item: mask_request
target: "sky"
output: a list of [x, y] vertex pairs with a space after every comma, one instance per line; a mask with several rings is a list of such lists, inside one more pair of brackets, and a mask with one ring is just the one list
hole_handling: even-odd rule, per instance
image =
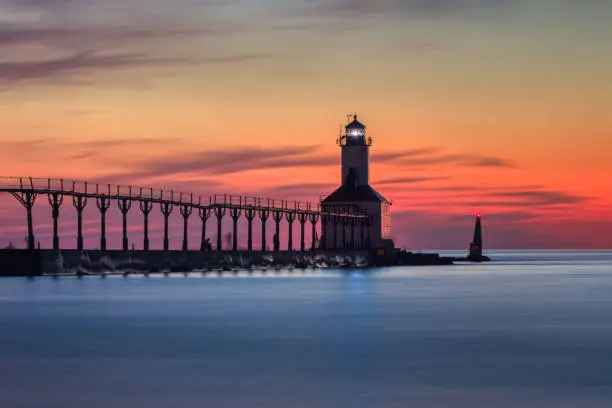
[[[206, 195], [225, 192], [315, 202], [340, 184], [340, 148], [334, 143], [347, 114], [357, 112], [373, 138], [371, 176], [373, 186], [393, 202], [392, 233], [397, 245], [416, 250], [468, 247], [476, 211], [482, 213], [486, 248], [612, 248], [612, 15], [610, 0], [105, 0], [0, 0], [0, 176], [51, 177], [170, 189]], [[0, 195], [0, 245], [25, 243], [25, 212], [10, 195]], [[50, 244], [50, 210], [45, 197], [39, 198], [35, 210], [37, 240]], [[62, 208], [62, 240], [74, 247], [74, 210], [67, 203]], [[86, 233], [93, 244], [100, 223], [92, 206], [88, 207]], [[134, 234], [142, 233], [139, 216], [135, 211], [129, 221]], [[120, 245], [120, 225], [114, 222], [112, 241]], [[153, 234], [160, 235], [160, 219], [153, 219]]]

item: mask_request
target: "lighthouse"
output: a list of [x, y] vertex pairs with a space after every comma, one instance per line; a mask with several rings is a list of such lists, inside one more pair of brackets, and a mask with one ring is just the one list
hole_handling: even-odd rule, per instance
[[476, 216], [476, 220], [474, 230], [473, 239], [471, 243], [470, 242], [469, 254], [466, 260], [472, 262], [487, 262], [491, 259], [487, 256], [483, 255], [482, 225], [481, 220], [481, 215], [479, 212]]
[[[358, 115], [354, 115], [351, 122], [346, 125], [337, 142], [341, 149], [341, 186], [320, 202], [324, 212], [341, 212], [352, 209], [368, 215], [368, 223], [363, 227], [367, 228], [366, 249], [391, 250], [394, 246], [390, 236], [391, 231], [390, 216], [391, 202], [378, 193], [370, 184], [369, 175], [369, 161], [372, 138], [367, 135], [366, 128], [358, 119]], [[322, 249], [338, 249], [350, 247], [359, 247], [357, 237], [347, 236], [347, 225], [339, 226], [345, 229], [343, 234], [339, 234], [333, 229], [337, 227], [329, 223], [323, 227], [321, 242]]]

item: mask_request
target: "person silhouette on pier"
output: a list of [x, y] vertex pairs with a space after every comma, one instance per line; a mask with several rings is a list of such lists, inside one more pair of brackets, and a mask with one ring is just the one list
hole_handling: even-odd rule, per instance
[[209, 238], [206, 238], [204, 244], [204, 251], [212, 251], [212, 245]]

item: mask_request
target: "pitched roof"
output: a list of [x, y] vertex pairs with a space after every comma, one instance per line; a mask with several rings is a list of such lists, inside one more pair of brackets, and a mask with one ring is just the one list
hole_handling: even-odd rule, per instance
[[324, 199], [322, 200], [322, 204], [333, 203], [362, 202], [390, 202], [386, 199], [372, 187], [368, 185], [356, 186], [357, 187], [343, 185], [336, 190]]
[[345, 126], [346, 129], [365, 129], [365, 125], [358, 121], [357, 117], [355, 114], [354, 119], [352, 122]]

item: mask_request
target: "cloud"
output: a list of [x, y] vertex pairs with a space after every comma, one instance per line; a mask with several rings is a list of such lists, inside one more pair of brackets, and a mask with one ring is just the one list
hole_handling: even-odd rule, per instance
[[[155, 138], [139, 138], [135, 139], [120, 139], [98, 140], [69, 143], [64, 143], [62, 150], [66, 152], [70, 152], [67, 156], [67, 160], [77, 160], [94, 159], [102, 157], [115, 156], [118, 150], [127, 147], [144, 149], [146, 147], [159, 147], [161, 148], [175, 146], [177, 142], [177, 139]], [[61, 141], [56, 141], [55, 146], [62, 145]], [[78, 152], [72, 153], [73, 150], [78, 150]]]
[[[203, 174], [216, 176], [263, 170], [298, 168], [326, 168], [338, 166], [338, 158], [336, 154], [329, 153], [320, 146], [292, 146], [265, 148], [253, 146], [232, 147], [201, 150], [186, 143], [176, 143], [176, 139], [164, 138], [109, 139], [104, 140], [72, 141], [50, 138], [26, 139], [22, 136], [22, 140], [8, 141], [0, 141], [0, 149], [6, 156], [22, 155], [27, 151], [32, 159], [36, 158], [38, 168], [45, 162], [58, 159], [102, 164], [105, 168], [114, 168], [114, 172], [105, 175], [115, 182], [122, 182], [123, 178], [147, 184], [151, 179], [167, 179], [182, 180]], [[434, 191], [438, 193], [443, 191], [472, 192], [483, 188], [482, 186], [444, 185], [437, 187], [424, 185], [428, 182], [447, 179], [445, 175], [427, 176], [410, 174], [400, 177], [393, 177], [377, 180], [373, 184], [383, 187], [401, 186], [408, 184], [412, 185], [411, 191]], [[439, 161], [440, 155], [418, 157], [440, 149], [427, 148], [395, 153], [383, 153], [383, 157], [389, 158], [390, 164], [399, 167], [411, 168], [410, 160], [426, 160], [431, 163]], [[324, 188], [312, 192], [315, 196], [332, 191], [336, 183], [322, 183]], [[121, 160], [114, 152], [121, 149], [129, 150], [131, 157], [130, 161]], [[270, 191], [270, 195], [280, 195], [293, 186], [281, 186], [275, 191]], [[463, 162], [455, 158], [446, 162], [462, 165], [475, 165], [471, 162]], [[523, 186], [525, 190], [536, 186]], [[59, 175], [50, 171], [49, 175]]]
[[147, 160], [137, 164], [140, 171], [140, 176], [176, 175], [190, 173], [203, 172], [214, 175], [239, 173], [241, 172], [268, 169], [296, 167], [315, 167], [335, 165], [338, 159], [334, 156], [320, 156], [318, 146], [292, 146], [266, 149], [257, 147], [244, 147], [201, 151], [196, 153]]
[[411, 187], [411, 191], [425, 191], [448, 192], [450, 193], [455, 192], [483, 192], [506, 191], [510, 188], [513, 189], [539, 189], [544, 187], [537, 185], [528, 185], [515, 187], [503, 186], [459, 185], [440, 185], [438, 186], [415, 186]]
[[238, 63], [256, 60], [266, 59], [274, 57], [274, 54], [270, 53], [245, 53], [243, 54], [239, 54], [223, 56], [210, 57], [201, 59], [197, 61], [197, 63], [204, 64], [231, 63]]
[[[139, 165], [142, 176], [153, 176], [157, 174], [175, 174], [206, 171], [212, 174], [229, 174], [247, 171], [275, 168], [306, 167], [319, 167], [334, 166], [338, 164], [337, 156], [320, 154], [320, 146], [296, 146], [292, 147], [264, 149], [253, 147], [234, 148], [226, 150], [203, 151], [185, 156], [164, 158], [159, 158], [150, 162], [146, 161]], [[389, 161], [396, 165], [410, 167], [415, 165], [444, 163], [477, 167], [508, 167], [512, 165], [503, 159], [485, 156], [461, 154], [455, 154], [420, 157], [436, 152], [441, 152], [440, 148], [425, 148], [397, 152], [383, 153], [376, 156], [374, 161]], [[437, 180], [443, 177], [407, 177], [379, 181], [375, 184], [391, 184], [414, 183]]]
[[317, 33], [334, 34], [343, 33], [349, 31], [356, 31], [362, 29], [357, 25], [350, 25], [348, 24], [340, 25], [335, 22], [302, 23], [291, 23], [273, 24], [267, 29], [271, 31], [289, 32], [294, 31], [316, 31]]
[[505, 189], [497, 187], [485, 187], [471, 190], [467, 189], [454, 190], [444, 186], [439, 188], [433, 187], [429, 189], [418, 191], [429, 191], [427, 195], [408, 196], [399, 198], [410, 202], [410, 208], [429, 209], [441, 209], [464, 208], [471, 212], [475, 209], [492, 212], [501, 212], [515, 211], [519, 212], [532, 211], [542, 211], [549, 215], [553, 212], [558, 213], [571, 210], [577, 205], [588, 202], [591, 198], [560, 191], [547, 189], [533, 189], [525, 190], [520, 187], [513, 189]]
[[77, 142], [73, 144], [81, 147], [94, 149], [103, 148], [116, 148], [133, 145], [141, 146], [146, 145], [152, 146], [177, 144], [177, 139], [173, 138], [136, 138], [134, 139], [114, 139], [96, 140]]
[[107, 139], [80, 141], [76, 142], [64, 140], [57, 138], [33, 138], [24, 140], [0, 140], [0, 146], [3, 150], [20, 149], [37, 149], [35, 148], [47, 149], [51, 146], [59, 146], [63, 148], [89, 148], [93, 149], [102, 148], [112, 148], [130, 145], [148, 145], [171, 144], [176, 143], [176, 139], [166, 138], [145, 138], [123, 139]]
[[380, 14], [391, 15], [401, 14], [406, 17], [418, 19], [446, 18], [463, 16], [472, 12], [499, 12], [509, 10], [516, 6], [521, 4], [521, 0], [375, 0], [320, 0], [310, 1], [311, 9], [323, 14], [347, 17], [356, 17]]
[[[449, 209], [456, 208], [464, 208], [472, 212], [476, 209], [483, 210], [496, 211], [501, 209], [505, 210], [510, 209], [540, 208], [555, 209], [551, 206], [566, 206], [569, 204], [561, 203], [543, 203], [539, 201], [526, 199], [522, 200], [493, 200], [489, 198], [483, 197], [468, 198], [464, 197], [444, 197], [442, 200], [441, 197], [430, 197], [426, 199], [413, 199], [409, 205], [414, 208], [424, 209], [438, 209], [445, 208]], [[398, 196], [394, 198], [398, 201]]]
[[[483, 220], [484, 249], [530, 249], [589, 248], [609, 248], [612, 243], [611, 235], [604, 233], [612, 228], [612, 222], [587, 221], [575, 219], [550, 217], [529, 209], [518, 211], [505, 211], [485, 213]], [[392, 211], [392, 234], [398, 246], [414, 250], [456, 249], [466, 251], [472, 236], [474, 224], [474, 216], [469, 212], [462, 214], [454, 214], [439, 210], [425, 210]]]
[[388, 185], [406, 184], [421, 183], [443, 179], [445, 177], [402, 177], [404, 178], [399, 178], [385, 179], [373, 182], [372, 184], [381, 186]]
[[318, 183], [303, 183], [287, 185], [283, 185], [275, 187], [267, 188], [260, 192], [261, 197], [262, 196], [273, 198], [288, 198], [299, 201], [318, 202], [322, 196], [326, 196], [338, 187], [337, 184], [331, 183]]
[[[497, 211], [495, 212], [482, 214], [483, 222], [488, 222], [491, 220], [502, 223], [516, 223], [529, 222], [534, 219], [541, 217], [540, 213], [534, 211], [516, 210], [511, 210], [509, 211]], [[458, 222], [464, 224], [467, 222], [474, 223], [474, 216], [470, 214], [447, 214], [445, 218], [452, 222]]]
[[514, 198], [518, 199], [521, 203], [528, 203], [531, 205], [557, 205], [578, 204], [590, 200], [590, 198], [571, 194], [559, 191], [547, 190], [528, 190], [524, 191], [508, 191], [489, 194], [492, 196]]
[[[186, 20], [194, 17], [194, 12], [211, 11], [208, 7], [222, 4], [215, 0], [200, 0], [196, 2], [188, 0], [140, 0], [127, 3], [117, 0], [108, 0], [102, 3], [95, 0], [1, 0], [7, 4], [7, 9], [14, 12], [31, 13], [37, 16], [40, 21], [68, 21], [72, 24], [89, 23], [100, 21], [110, 21], [117, 23], [132, 22], [138, 24], [144, 21], [177, 21], [182, 17]], [[80, 16], [80, 20], [73, 19]]]
[[122, 139], [91, 140], [85, 141], [70, 141], [54, 138], [34, 138], [22, 140], [4, 140], [0, 141], [0, 150], [6, 154], [13, 155], [15, 154], [22, 155], [26, 152], [32, 157], [36, 157], [37, 160], [47, 157], [69, 159], [67, 160], [98, 157], [107, 153], [115, 153], [115, 149], [130, 147], [171, 147], [176, 145], [177, 140], [170, 138], [144, 138]]
[[[8, 13], [26, 10], [38, 17], [33, 21], [16, 19], [0, 25], [0, 47], [8, 47], [0, 62], [0, 85], [7, 83], [13, 86], [28, 81], [52, 82], [56, 84], [70, 84], [85, 83], [94, 73], [119, 70], [155, 68], [177, 64], [195, 66], [214, 64], [236, 64], [271, 58], [274, 54], [235, 47], [211, 50], [206, 44], [216, 37], [252, 32], [257, 26], [249, 21], [242, 22], [222, 17], [221, 4], [217, 2], [161, 1], [143, 1], [150, 7], [135, 6], [112, 0], [102, 3], [91, 1], [58, 1], [19, 0], [11, 1], [7, 6]], [[198, 56], [186, 53], [186, 48], [175, 46], [182, 39], [195, 40], [202, 49]], [[136, 82], [132, 79], [130, 87], [151, 77], [144, 73]]]
[[138, 54], [126, 54], [102, 55], [91, 52], [80, 52], [66, 57], [42, 61], [12, 62], [0, 62], [0, 82], [14, 82], [34, 79], [47, 81], [72, 75], [103, 70], [137, 67], [182, 62], [178, 59], [153, 58]]
[[452, 164], [470, 167], [494, 167], [507, 168], [514, 167], [512, 162], [504, 158], [474, 154], [447, 154], [435, 156], [412, 158], [403, 162], [404, 165], [413, 166], [440, 164]]
[[337, 188], [337, 185], [333, 183], [298, 183], [300, 184], [282, 185], [266, 189], [265, 192], [270, 195], [284, 194], [289, 193], [293, 193], [308, 194], [313, 192], [318, 193], [329, 191], [331, 189]]
[[386, 152], [373, 155], [372, 162], [393, 162], [395, 165], [399, 164], [410, 167], [437, 164], [453, 164], [470, 167], [494, 167], [507, 168], [514, 167], [514, 164], [509, 160], [499, 157], [468, 153], [444, 153], [444, 149], [439, 147], [427, 147], [429, 148], [412, 149], [393, 152]]
[[88, 51], [86, 52], [78, 52], [68, 56], [49, 60], [10, 62], [0, 62], [0, 83], [13, 84], [26, 81], [36, 81], [74, 84], [78, 82], [77, 77], [86, 78], [88, 74], [122, 69], [145, 68], [154, 68], [178, 64], [202, 65], [213, 64], [235, 64], [272, 58], [275, 54], [267, 53], [242, 53], [214, 56], [196, 59], [152, 57], [145, 54], [133, 53], [111, 54], [104, 54]]
[[201, 35], [216, 35], [236, 32], [237, 28], [222, 27], [207, 29], [181, 29], [162, 27], [152, 27], [127, 29], [114, 27], [96, 28], [81, 27], [65, 28], [34, 28], [27, 26], [19, 25], [0, 28], [0, 46], [27, 43], [34, 43], [60, 47], [71, 46], [77, 48], [88, 48], [115, 45], [123, 45], [127, 42], [152, 39], [159, 39]]
[[398, 50], [405, 54], [419, 54], [432, 52], [450, 48], [454, 44], [450, 41], [446, 40], [447, 41], [435, 40], [431, 39], [429, 40], [420, 41], [412, 40], [405, 40], [398, 44]]
[[[223, 191], [227, 191], [227, 186], [223, 184], [220, 180], [212, 179], [204, 177], [200, 177], [189, 180], [173, 180], [169, 182], [166, 180], [147, 180], [146, 185], [143, 189], [151, 188], [159, 190], [170, 191], [174, 191], [176, 197], [183, 193], [183, 197], [189, 197], [192, 193], [196, 202], [201, 194], [204, 203], [212, 195]], [[129, 185], [137, 185], [139, 181], [137, 178], [126, 177], [122, 175], [120, 179], [114, 179], [106, 177], [99, 180], [100, 183], [105, 183]]]
[[403, 150], [392, 152], [376, 153], [372, 155], [371, 161], [376, 162], [393, 161], [395, 160], [434, 154], [442, 151], [444, 149], [437, 147], [429, 147], [425, 148]]

